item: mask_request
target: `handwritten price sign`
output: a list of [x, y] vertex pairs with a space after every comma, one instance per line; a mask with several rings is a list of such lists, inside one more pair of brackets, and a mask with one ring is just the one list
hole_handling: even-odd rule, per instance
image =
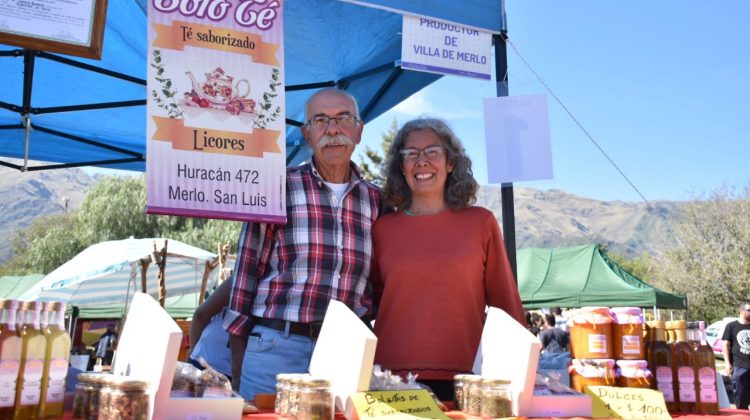
[[355, 394], [350, 397], [359, 420], [365, 420], [375, 418], [404, 419], [426, 418], [450, 420], [442, 412], [427, 390], [402, 390], [400, 391], [380, 391], [362, 392]]
[[594, 418], [607, 417], [629, 419], [668, 420], [672, 418], [668, 412], [661, 392], [649, 389], [612, 387], [608, 386], [590, 386], [584, 391], [592, 397], [592, 413]]

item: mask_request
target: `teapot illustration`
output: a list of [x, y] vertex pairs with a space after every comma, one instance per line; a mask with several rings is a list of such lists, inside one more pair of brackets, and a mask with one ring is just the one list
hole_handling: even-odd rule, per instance
[[[206, 78], [203, 83], [199, 83], [195, 78], [191, 71], [186, 71], [187, 76], [191, 79], [193, 89], [199, 97], [217, 105], [224, 105], [234, 100], [245, 98], [250, 92], [250, 83], [245, 79], [240, 79], [234, 83], [234, 77], [227, 75], [221, 67], [217, 67], [213, 72], [205, 73]], [[246, 89], [243, 94], [239, 94], [242, 84], [246, 85]]]

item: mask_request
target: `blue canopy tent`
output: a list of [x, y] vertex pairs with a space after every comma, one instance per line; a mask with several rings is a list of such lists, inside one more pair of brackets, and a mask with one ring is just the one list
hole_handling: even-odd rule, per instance
[[[0, 74], [4, 87], [0, 92], [0, 157], [26, 159], [50, 163], [27, 165], [0, 160], [1, 165], [23, 170], [39, 170], [65, 167], [94, 166], [140, 171], [145, 170], [147, 36], [146, 0], [109, 1], [101, 60], [84, 59], [0, 44]], [[373, 119], [437, 79], [439, 75], [400, 69], [402, 16], [393, 10], [402, 10], [412, 14], [435, 17], [498, 33], [504, 28], [502, 0], [476, 0], [461, 2], [453, 0], [381, 0], [345, 2], [334, 0], [286, 0], [284, 4], [287, 128], [287, 163], [292, 164], [306, 159], [310, 156], [297, 127], [302, 123], [304, 101], [317, 90], [326, 86], [337, 86], [353, 94], [358, 100], [365, 123]]]

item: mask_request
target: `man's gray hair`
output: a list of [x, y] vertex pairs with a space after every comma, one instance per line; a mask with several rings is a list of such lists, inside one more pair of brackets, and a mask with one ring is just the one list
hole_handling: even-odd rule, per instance
[[315, 97], [321, 94], [328, 93], [333, 93], [344, 97], [348, 99], [354, 106], [355, 111], [355, 115], [358, 119], [360, 118], [357, 100], [354, 96], [347, 92], [343, 90], [333, 87], [328, 87], [320, 90], [308, 98], [305, 104], [305, 125], [310, 118], [309, 113], [309, 105]]

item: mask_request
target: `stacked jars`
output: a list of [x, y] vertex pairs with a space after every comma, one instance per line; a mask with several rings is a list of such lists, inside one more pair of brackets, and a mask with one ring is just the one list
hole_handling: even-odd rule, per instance
[[[631, 307], [619, 307], [610, 309], [606, 307], [584, 307], [570, 315], [569, 322], [572, 361], [569, 369], [572, 387], [582, 393], [586, 386], [603, 385], [613, 386], [617, 384], [621, 386], [632, 386], [636, 384], [650, 386], [651, 374], [648, 370], [643, 335], [643, 317], [641, 308]], [[618, 371], [623, 379], [618, 380]]]

